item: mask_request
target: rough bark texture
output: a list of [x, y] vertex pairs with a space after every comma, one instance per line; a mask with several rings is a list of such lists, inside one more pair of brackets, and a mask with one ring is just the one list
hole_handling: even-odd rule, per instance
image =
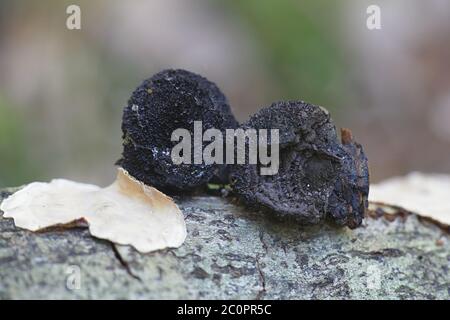
[[[256, 212], [248, 212], [226, 199], [205, 196], [175, 200], [186, 215], [188, 237], [183, 247], [142, 255], [127, 247], [115, 246], [108, 242], [94, 239], [84, 229], [58, 230], [36, 233], [15, 228], [12, 220], [0, 217], [0, 299], [33, 298], [105, 298], [216, 299], [304, 299], [317, 298], [334, 299], [338, 298], [425, 299], [449, 299], [450, 289], [449, 267], [450, 255], [450, 243], [447, 231], [414, 215], [401, 215], [365, 219], [362, 226], [354, 230], [333, 227], [329, 225], [303, 227], [292, 223], [282, 222]], [[80, 289], [71, 290], [72, 270], [80, 269]], [[9, 194], [5, 191], [0, 193], [0, 201]]]

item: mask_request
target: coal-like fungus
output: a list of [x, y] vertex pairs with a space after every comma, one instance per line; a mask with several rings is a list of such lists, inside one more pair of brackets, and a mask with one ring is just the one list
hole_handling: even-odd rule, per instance
[[283, 217], [291, 217], [305, 223], [318, 223], [326, 219], [330, 219], [340, 225], [346, 225], [353, 228], [361, 224], [368, 203], [367, 199], [369, 188], [368, 166], [366, 157], [361, 146], [352, 139], [350, 131], [345, 129], [341, 132], [341, 141], [339, 141], [336, 129], [330, 118], [328, 111], [323, 108], [299, 101], [273, 103], [270, 107], [262, 109], [243, 124], [242, 129], [279, 129], [279, 172], [274, 175], [260, 175], [260, 164], [237, 165], [233, 167], [231, 178], [233, 190], [247, 206], [274, 212]]
[[[194, 121], [202, 121], [203, 131], [212, 128], [220, 130], [237, 127], [237, 123], [231, 111], [226, 98], [217, 86], [202, 76], [183, 70], [164, 70], [143, 82], [133, 93], [123, 113], [122, 129], [123, 133], [123, 152], [118, 164], [127, 170], [132, 176], [145, 183], [165, 191], [187, 191], [205, 184], [215, 176], [219, 177], [223, 176], [221, 170], [226, 170], [224, 165], [219, 166], [215, 164], [174, 164], [171, 157], [171, 150], [179, 141], [171, 141], [172, 133], [179, 128], [188, 129], [192, 135], [194, 127]], [[192, 153], [195, 151], [192, 145]]]

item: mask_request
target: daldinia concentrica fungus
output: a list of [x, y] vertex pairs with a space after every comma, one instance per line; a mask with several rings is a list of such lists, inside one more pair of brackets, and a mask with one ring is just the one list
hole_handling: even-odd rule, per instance
[[[118, 164], [127, 170], [132, 176], [145, 183], [166, 191], [185, 191], [204, 185], [214, 176], [222, 176], [220, 170], [225, 170], [225, 165], [205, 164], [206, 163], [174, 164], [171, 157], [172, 148], [179, 142], [176, 138], [172, 142], [172, 134], [176, 129], [181, 128], [188, 130], [193, 137], [194, 122], [201, 122], [203, 131], [212, 128], [220, 130], [237, 127], [237, 123], [231, 111], [226, 98], [217, 86], [205, 78], [191, 72], [183, 70], [164, 70], [143, 82], [133, 93], [123, 113], [122, 129], [123, 133], [123, 152]], [[190, 151], [194, 154], [194, 145]]]
[[270, 107], [261, 110], [242, 125], [242, 129], [279, 129], [279, 166], [278, 173], [273, 175], [260, 175], [260, 164], [234, 165], [231, 176], [233, 191], [250, 207], [274, 212], [283, 217], [290, 217], [306, 223], [318, 223], [326, 219], [330, 219], [340, 225], [346, 225], [353, 228], [361, 224], [368, 203], [367, 199], [369, 187], [368, 168], [367, 159], [361, 146], [352, 139], [350, 131], [344, 128], [340, 142], [329, 114], [324, 108], [298, 101], [273, 103]]

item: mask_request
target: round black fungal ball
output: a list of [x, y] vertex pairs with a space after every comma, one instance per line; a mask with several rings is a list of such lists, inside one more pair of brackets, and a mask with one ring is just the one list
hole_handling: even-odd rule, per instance
[[361, 146], [353, 141], [348, 130], [342, 132], [342, 142], [340, 142], [328, 112], [323, 108], [299, 101], [273, 103], [270, 107], [261, 110], [242, 125], [242, 129], [279, 129], [279, 169], [276, 175], [260, 175], [261, 164], [234, 165], [231, 174], [231, 185], [234, 191], [245, 204], [253, 208], [274, 212], [283, 217], [291, 217], [302, 222], [314, 224], [329, 218], [340, 225], [346, 225], [353, 228], [361, 224], [366, 209], [368, 205], [367, 199], [369, 188], [368, 166], [366, 157]]
[[[124, 110], [122, 123], [123, 139], [123, 150], [122, 157], [117, 164], [121, 166], [137, 179], [147, 184], [168, 192], [173, 191], [185, 191], [205, 184], [215, 175], [220, 175], [221, 167], [217, 165], [193, 164], [194, 146], [193, 140], [194, 134], [194, 121], [202, 121], [202, 131], [211, 128], [222, 130], [229, 128], [236, 128], [238, 124], [235, 119], [225, 96], [216, 85], [200, 75], [184, 70], [165, 70], [144, 81], [133, 93]], [[180, 141], [171, 141], [172, 132], [179, 128], [187, 129], [192, 135], [191, 144], [191, 164], [174, 164], [171, 158], [172, 148]], [[205, 141], [204, 146], [210, 143]]]

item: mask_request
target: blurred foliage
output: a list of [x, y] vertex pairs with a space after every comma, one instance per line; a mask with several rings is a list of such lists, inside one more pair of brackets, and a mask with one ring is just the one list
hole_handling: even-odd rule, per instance
[[28, 159], [25, 147], [26, 147], [26, 143], [24, 143], [24, 134], [23, 130], [24, 126], [20, 118], [14, 109], [0, 96], [0, 181], [0, 188], [3, 187], [22, 184], [27, 182], [28, 177], [32, 174], [33, 166]]
[[[448, 35], [447, 16], [436, 17], [436, 27], [433, 14], [419, 27], [429, 31], [415, 35], [416, 21], [413, 14], [409, 27], [399, 28], [403, 23], [403, 3], [389, 9], [396, 23], [385, 33], [374, 34], [370, 42], [351, 19], [362, 19], [361, 27], [365, 29], [365, 5], [358, 0], [335, 1], [329, 0], [304, 1], [294, 0], [211, 0], [139, 1], [101, 0], [93, 1], [47, 0], [36, 2], [21, 0], [0, 0], [0, 66], [5, 67], [0, 74], [0, 186], [13, 186], [32, 181], [63, 177], [100, 184], [108, 183], [114, 172], [113, 162], [121, 156], [121, 114], [129, 96], [140, 80], [166, 67], [183, 67], [206, 75], [220, 85], [242, 118], [277, 100], [302, 100], [325, 107], [330, 110], [337, 126], [351, 127], [359, 141], [365, 145], [376, 176], [380, 177], [422, 168], [448, 168], [449, 162], [440, 154], [449, 147], [436, 139], [435, 129], [416, 131], [417, 123], [424, 128], [432, 108], [444, 108], [433, 103], [448, 98], [448, 60], [443, 39]], [[81, 31], [70, 31], [65, 28], [66, 8], [68, 4], [79, 4], [83, 9], [83, 27]], [[434, 156], [404, 158], [404, 148], [410, 147], [413, 154], [416, 145], [409, 142], [420, 140]], [[425, 57], [418, 56], [414, 48], [427, 48]], [[417, 0], [410, 7], [420, 13], [423, 9]], [[391, 50], [372, 50], [393, 44]], [[402, 32], [407, 32], [409, 45]], [[401, 128], [394, 133], [392, 128]]]
[[276, 99], [300, 99], [325, 106], [329, 109], [347, 105], [350, 90], [346, 76], [346, 68], [345, 61], [340, 50], [341, 46], [336, 42], [338, 38], [334, 32], [338, 2], [334, 1], [305, 1], [283, 0], [278, 1], [264, 0], [237, 0], [224, 2], [232, 9], [234, 14], [241, 16], [255, 34], [266, 60], [266, 64], [275, 78], [273, 82], [279, 84], [280, 96]]

